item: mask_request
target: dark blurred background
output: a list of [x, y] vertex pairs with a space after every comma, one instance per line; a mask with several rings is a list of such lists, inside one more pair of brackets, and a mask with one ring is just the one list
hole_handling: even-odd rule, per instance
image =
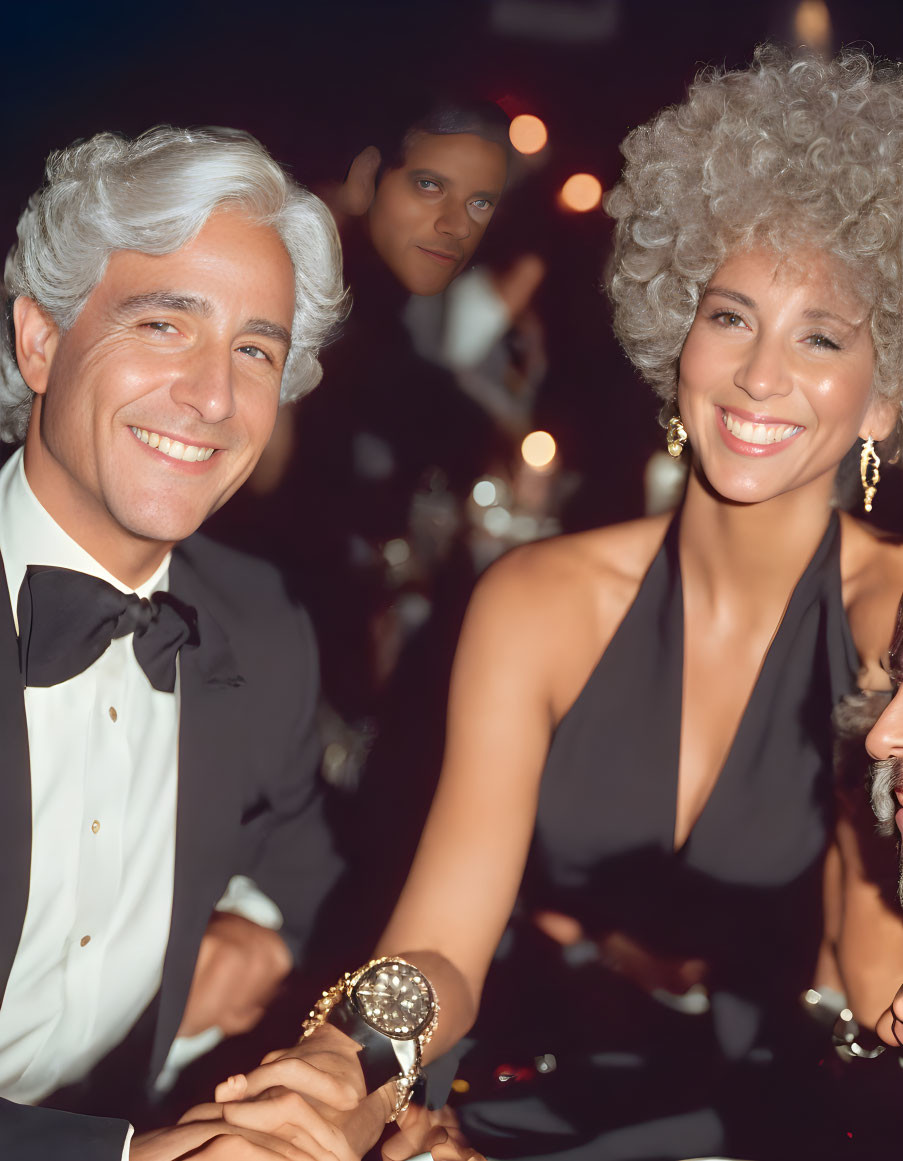
[[[734, 4], [703, 0], [677, 5], [666, 0], [343, 0], [243, 3], [190, 1], [176, 5], [75, 4], [7, 4], [3, 19], [6, 50], [2, 81], [6, 148], [0, 183], [0, 248], [7, 248], [25, 198], [38, 182], [47, 151], [104, 128], [136, 133], [155, 123], [232, 125], [252, 131], [308, 185], [340, 176], [354, 152], [368, 141], [367, 127], [380, 107], [463, 86], [502, 102], [508, 113], [531, 112], [543, 118], [550, 133], [549, 145], [496, 217], [484, 248], [511, 246], [511, 239], [545, 258], [549, 270], [537, 302], [545, 327], [549, 366], [535, 411], [537, 424], [555, 431], [563, 468], [580, 473], [581, 485], [563, 513], [566, 527], [580, 527], [641, 512], [640, 466], [660, 438], [653, 398], [636, 380], [609, 337], [606, 307], [597, 289], [610, 229], [601, 209], [570, 215], [557, 208], [556, 192], [575, 170], [596, 174], [606, 188], [617, 178], [621, 137], [663, 105], [678, 100], [701, 64], [743, 65], [761, 39], [799, 40], [793, 24], [801, 6], [789, 0]], [[829, 0], [831, 44], [869, 42], [885, 55], [903, 56], [903, 14], [899, 0]], [[878, 510], [883, 523], [903, 524], [886, 503]]]
[[[798, 41], [801, 4], [788, 0], [735, 4], [703, 0], [678, 5], [664, 0], [344, 0], [245, 3], [189, 1], [178, 4], [7, 4], [3, 15], [6, 49], [2, 80], [6, 148], [0, 183], [0, 250], [12, 241], [15, 221], [50, 149], [105, 128], [137, 133], [155, 123], [230, 125], [250, 130], [307, 185], [340, 177], [354, 152], [368, 142], [368, 127], [384, 108], [463, 86], [501, 102], [508, 113], [533, 112], [548, 125], [549, 144], [501, 206], [479, 258], [520, 248], [540, 254], [549, 270], [535, 303], [543, 321], [548, 364], [534, 412], [535, 424], [556, 434], [561, 468], [579, 474], [579, 484], [560, 513], [565, 528], [583, 527], [642, 512], [641, 465], [661, 440], [655, 400], [637, 380], [609, 335], [607, 308], [597, 289], [610, 231], [602, 210], [567, 214], [555, 199], [562, 182], [576, 170], [595, 174], [607, 188], [619, 174], [619, 140], [661, 106], [680, 99], [693, 75], [704, 64], [742, 66], [762, 38]], [[903, 8], [898, 0], [828, 0], [830, 45], [870, 42], [882, 55], [903, 56]], [[903, 512], [880, 500], [875, 515], [884, 524], [903, 527]]]

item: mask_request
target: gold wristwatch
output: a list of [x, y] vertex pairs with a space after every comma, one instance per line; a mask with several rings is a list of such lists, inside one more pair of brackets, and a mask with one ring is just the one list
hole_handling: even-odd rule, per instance
[[326, 1021], [340, 1029], [362, 1046], [359, 1058], [369, 1093], [394, 1078], [396, 1083], [396, 1106], [389, 1120], [395, 1120], [407, 1108], [421, 1070], [422, 1050], [430, 1041], [438, 1020], [439, 1005], [430, 982], [418, 968], [399, 957], [384, 957], [370, 961], [353, 972], [347, 973], [332, 987], [324, 992], [302, 1025], [302, 1039]]

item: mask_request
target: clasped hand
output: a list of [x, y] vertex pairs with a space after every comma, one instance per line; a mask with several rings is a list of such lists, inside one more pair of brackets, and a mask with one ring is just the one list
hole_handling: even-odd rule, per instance
[[[178, 1128], [211, 1135], [197, 1155], [230, 1158], [285, 1156], [297, 1161], [357, 1161], [378, 1141], [393, 1107], [392, 1085], [367, 1096], [358, 1057], [359, 1045], [327, 1024], [311, 1037], [290, 1048], [267, 1055], [261, 1065], [246, 1075], [232, 1077], [217, 1087], [214, 1102], [193, 1108], [182, 1119]], [[413, 1105], [382, 1147], [384, 1161], [400, 1161], [428, 1151], [436, 1161], [480, 1161], [479, 1155], [467, 1146], [449, 1110], [434, 1112]], [[170, 1161], [181, 1153], [133, 1153], [133, 1161]], [[213, 1136], [218, 1124], [222, 1144]], [[241, 1141], [227, 1139], [238, 1134]]]

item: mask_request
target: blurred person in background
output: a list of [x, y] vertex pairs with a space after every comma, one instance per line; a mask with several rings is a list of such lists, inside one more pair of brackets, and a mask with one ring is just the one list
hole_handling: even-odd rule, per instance
[[[325, 691], [342, 716], [353, 722], [372, 714], [382, 672], [371, 627], [390, 588], [383, 545], [408, 536], [413, 498], [425, 490], [444, 512], [453, 497], [463, 497], [491, 457], [497, 441], [491, 421], [458, 389], [451, 375], [417, 355], [401, 315], [410, 295], [438, 295], [469, 265], [504, 191], [508, 169], [507, 116], [494, 104], [445, 102], [421, 115], [384, 126], [378, 143], [358, 151], [341, 186], [324, 191], [342, 229], [347, 274], [355, 304], [342, 341], [330, 353], [329, 376], [337, 392], [329, 402], [312, 398], [296, 418], [286, 417], [258, 486], [262, 502], [246, 501], [218, 526], [220, 536], [252, 546], [277, 562], [308, 603], [323, 642]], [[283, 534], [286, 509], [307, 493], [319, 497], [290, 539]]]
[[[375, 1067], [379, 1047], [400, 1043], [379, 1012], [408, 1012], [427, 1061], [458, 1043], [476, 1019], [477, 1051], [460, 1068], [469, 1096], [458, 1110], [470, 1139], [492, 1157], [678, 1158], [725, 1152], [756, 1158], [831, 1155], [851, 1148], [836, 1103], [819, 1102], [814, 1085], [823, 1042], [813, 1043], [798, 1000], [812, 980], [824, 929], [823, 868], [835, 846], [843, 867], [844, 908], [834, 942], [849, 1006], [862, 1026], [874, 1028], [903, 974], [903, 923], [887, 906], [864, 907], [874, 938], [858, 942], [863, 907], [873, 897], [860, 859], [857, 821], [837, 798], [832, 770], [831, 707], [856, 687], [886, 689], [881, 663], [903, 582], [903, 549], [836, 507], [846, 471], [859, 475], [868, 512], [876, 496], [878, 459], [894, 458], [902, 435], [903, 335], [903, 69], [851, 51], [831, 62], [763, 47], [748, 70], [702, 72], [682, 104], [632, 132], [623, 145], [626, 164], [607, 210], [618, 222], [608, 282], [616, 331], [632, 361], [669, 407], [668, 449], [691, 459], [685, 496], [678, 511], [515, 550], [487, 572], [470, 603], [453, 671], [443, 775], [409, 879], [375, 954], [394, 963], [364, 965], [322, 1002], [297, 1045], [221, 1092], [222, 1097], [288, 1084], [320, 1050], [344, 1053], [358, 1082], [362, 1064], [369, 1089], [394, 1065]], [[417, 1062], [383, 1089], [387, 1116], [403, 1104]], [[499, 972], [486, 979], [494, 953], [514, 907]], [[606, 439], [629, 439], [613, 414]]]

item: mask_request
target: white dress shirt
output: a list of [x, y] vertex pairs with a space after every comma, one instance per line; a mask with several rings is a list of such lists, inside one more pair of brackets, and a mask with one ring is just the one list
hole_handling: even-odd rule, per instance
[[[131, 1028], [159, 988], [172, 908], [178, 752], [178, 696], [154, 689], [135, 660], [131, 635], [116, 640], [88, 670], [54, 687], [25, 689], [32, 792], [32, 848], [29, 897], [24, 925], [0, 1013], [0, 1095], [21, 1103], [36, 1103], [59, 1087], [83, 1077]], [[132, 591], [104, 569], [52, 520], [26, 483], [21, 449], [0, 471], [0, 545], [14, 616], [19, 588], [28, 564], [58, 565], [98, 576], [123, 592]], [[169, 555], [152, 577], [135, 591], [143, 597], [168, 586]]]

